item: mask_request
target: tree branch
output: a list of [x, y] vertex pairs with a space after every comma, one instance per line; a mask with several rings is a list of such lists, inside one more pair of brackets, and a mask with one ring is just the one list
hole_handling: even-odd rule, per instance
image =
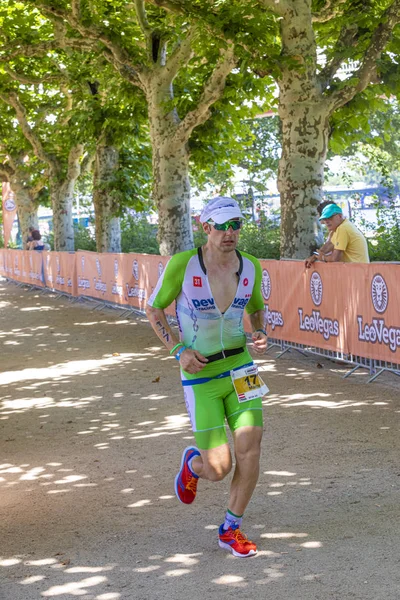
[[267, 9], [279, 16], [284, 16], [290, 7], [290, 6], [294, 4], [295, 0], [260, 0], [260, 4], [261, 4]]
[[165, 66], [160, 71], [161, 77], [165, 83], [172, 83], [181, 67], [186, 65], [193, 55], [193, 52], [191, 46], [197, 32], [195, 27], [192, 27], [181, 43], [179, 43], [166, 62]]
[[31, 85], [31, 84], [36, 85], [48, 82], [60, 81], [61, 77], [60, 75], [51, 75], [40, 77], [34, 77], [25, 75], [12, 70], [11, 68], [6, 65], [3, 68], [9, 75], [12, 79], [19, 82], [24, 84]]
[[67, 178], [70, 181], [78, 178], [81, 172], [81, 167], [79, 161], [80, 157], [84, 154], [84, 146], [81, 142], [72, 147], [69, 153], [68, 160]]
[[0, 62], [7, 62], [21, 56], [27, 57], [42, 56], [46, 55], [48, 52], [56, 50], [60, 47], [54, 40], [50, 42], [44, 42], [39, 44], [29, 45], [22, 44], [18, 43], [11, 44], [8, 46], [3, 46], [1, 50], [2, 54], [0, 57]]
[[181, 146], [188, 141], [194, 128], [203, 123], [210, 117], [209, 107], [214, 103], [222, 96], [225, 86], [226, 78], [234, 67], [237, 61], [234, 55], [234, 45], [231, 41], [226, 50], [221, 51], [222, 57], [204, 87], [203, 92], [196, 108], [187, 114], [178, 127], [171, 144]]
[[[125, 71], [120, 67], [127, 67], [130, 71], [130, 76], [128, 80], [132, 83], [132, 73], [136, 72], [136, 80], [134, 84], [142, 87], [139, 76], [140, 68], [133, 65], [131, 58], [126, 50], [120, 45], [109, 37], [106, 32], [100, 30], [96, 27], [88, 25], [83, 25], [79, 17], [80, 13], [80, 4], [79, 0], [75, 0], [72, 4], [73, 11], [69, 12], [60, 8], [50, 7], [42, 0], [36, 0], [35, 6], [51, 19], [51, 16], [60, 18], [67, 22], [71, 27], [79, 33], [86, 42], [89, 40], [96, 43], [101, 42], [108, 51], [105, 57], [116, 67], [117, 67], [122, 76]], [[91, 49], [94, 50], [93, 43]], [[112, 60], [109, 59], [112, 55]]]
[[333, 57], [320, 72], [318, 76], [322, 89], [325, 89], [329, 84], [343, 62], [344, 57], [343, 55], [348, 48], [357, 46], [358, 25], [355, 23], [350, 23], [343, 26], [341, 30], [333, 52]]
[[0, 99], [14, 108], [19, 123], [23, 134], [32, 146], [33, 149], [37, 157], [48, 165], [50, 170], [55, 174], [59, 171], [59, 165], [57, 161], [45, 152], [44, 148], [38, 136], [33, 131], [28, 122], [25, 108], [20, 101], [16, 93], [12, 92], [7, 95], [0, 92]]
[[4, 178], [3, 179], [3, 180], [10, 181], [10, 180], [14, 174], [14, 170], [9, 165], [2, 163], [0, 163], [0, 177]]
[[394, 27], [400, 22], [400, 0], [395, 0], [383, 13], [379, 23], [376, 28], [372, 36], [370, 44], [366, 51], [360, 68], [353, 74], [352, 79], [356, 77], [357, 81], [354, 85], [345, 87], [332, 93], [329, 100], [329, 107], [331, 112], [346, 104], [358, 93], [364, 90], [370, 82], [372, 77], [376, 72], [376, 63], [390, 38]]
[[89, 173], [92, 171], [93, 165], [95, 158], [95, 153], [93, 152], [91, 153], [87, 152], [84, 156], [82, 161], [81, 164], [81, 174], [84, 174]]
[[322, 23], [326, 22], [332, 19], [337, 16], [342, 10], [342, 6], [340, 6], [346, 2], [346, 0], [336, 0], [336, 2], [333, 0], [327, 0], [327, 2], [323, 8], [317, 13], [312, 13], [312, 22]]
[[139, 25], [144, 35], [147, 40], [151, 40], [152, 33], [152, 29], [148, 21], [146, 12], [144, 4], [144, 0], [135, 0], [135, 8], [138, 20]]

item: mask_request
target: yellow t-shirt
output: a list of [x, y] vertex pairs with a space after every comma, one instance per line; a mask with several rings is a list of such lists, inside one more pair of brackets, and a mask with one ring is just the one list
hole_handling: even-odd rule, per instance
[[357, 227], [346, 218], [337, 228], [334, 232], [331, 238], [334, 248], [343, 252], [343, 261], [345, 262], [370, 263], [367, 242], [363, 234], [359, 231]]

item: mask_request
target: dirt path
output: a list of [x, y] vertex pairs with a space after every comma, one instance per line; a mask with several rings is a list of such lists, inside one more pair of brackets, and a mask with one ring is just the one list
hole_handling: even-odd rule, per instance
[[283, 600], [398, 600], [400, 596], [400, 485], [399, 384], [391, 374], [368, 386], [365, 374], [342, 380], [343, 367], [291, 353], [276, 361], [272, 353], [259, 362], [272, 393], [265, 400], [265, 434], [260, 481], [245, 518], [244, 529], [259, 545], [259, 556], [245, 560], [235, 559], [217, 547], [217, 531], [227, 503], [228, 481], [215, 484], [201, 482], [198, 500], [190, 507], [182, 507], [174, 497], [173, 483], [182, 450], [192, 439], [179, 382], [177, 363], [161, 349], [146, 320], [119, 320], [117, 312], [91, 312], [92, 305], [80, 305], [0, 283], [0, 596], [1, 600], [71, 599], [79, 596], [86, 600], [188, 600], [227, 599], [236, 594], [243, 598]]

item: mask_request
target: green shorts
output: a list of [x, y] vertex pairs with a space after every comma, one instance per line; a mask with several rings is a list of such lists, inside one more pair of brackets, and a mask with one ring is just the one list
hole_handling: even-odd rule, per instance
[[197, 445], [200, 449], [208, 450], [227, 443], [227, 436], [225, 424], [225, 418], [232, 432], [244, 426], [263, 426], [262, 405], [262, 398], [258, 398], [245, 402], [240, 403], [233, 386], [229, 371], [252, 363], [251, 357], [246, 350], [244, 354], [217, 361], [223, 363], [219, 367], [220, 373], [216, 375], [209, 374], [208, 377], [201, 377], [203, 371], [195, 375], [189, 375], [182, 372], [182, 381], [186, 406]]

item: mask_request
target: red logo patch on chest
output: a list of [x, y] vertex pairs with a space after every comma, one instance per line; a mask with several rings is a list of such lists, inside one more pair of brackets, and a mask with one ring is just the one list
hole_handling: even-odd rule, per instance
[[197, 276], [193, 276], [193, 286], [196, 287], [202, 287], [202, 278]]
[[243, 281], [243, 285], [246, 286], [247, 286], [249, 282], [247, 278], [246, 277]]

